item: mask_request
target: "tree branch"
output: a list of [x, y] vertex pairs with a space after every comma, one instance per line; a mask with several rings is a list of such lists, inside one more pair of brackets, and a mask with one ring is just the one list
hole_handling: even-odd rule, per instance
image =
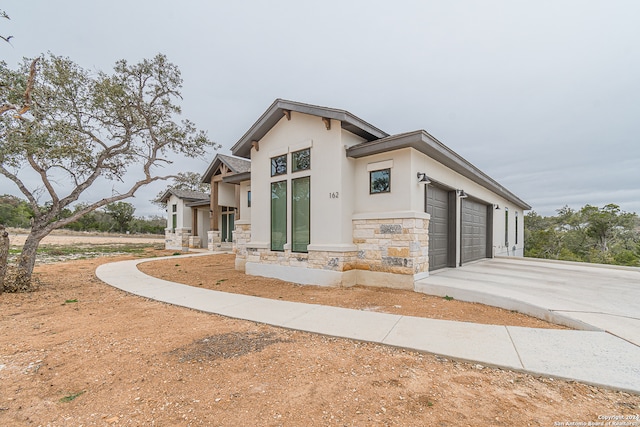
[[73, 213], [70, 217], [58, 220], [46, 226], [52, 230], [63, 227], [79, 219], [84, 215], [108, 204], [126, 199], [133, 196], [139, 188], [152, 182], [170, 179], [176, 177], [173, 175], [166, 176], [146, 177], [146, 179], [137, 181], [126, 193], [119, 194], [119, 195], [101, 199], [101, 200], [85, 207], [78, 211]]
[[4, 166], [0, 164], [0, 173], [16, 184], [19, 189], [25, 196], [29, 201], [34, 212], [34, 214], [39, 215], [40, 211], [37, 200], [20, 179], [14, 174], [8, 171]]

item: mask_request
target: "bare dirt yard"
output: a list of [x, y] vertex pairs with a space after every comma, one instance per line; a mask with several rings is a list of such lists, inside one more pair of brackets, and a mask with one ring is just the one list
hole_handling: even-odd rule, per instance
[[[203, 313], [134, 296], [107, 286], [95, 277], [95, 268], [102, 263], [131, 258], [132, 254], [37, 265], [40, 288], [32, 294], [0, 294], [0, 426], [150, 426], [289, 426], [306, 425], [367, 426], [371, 425], [430, 426], [549, 426], [604, 422], [603, 417], [630, 417], [640, 412], [640, 396], [556, 379], [538, 377], [385, 346], [294, 331]], [[371, 289], [320, 289], [233, 275], [228, 255], [145, 263], [142, 268], [161, 276], [186, 279], [193, 285], [258, 295], [259, 288], [274, 288], [263, 296], [449, 319], [508, 324], [516, 322], [540, 322], [510, 312], [415, 294]], [[136, 256], [167, 255], [166, 251], [152, 249]]]

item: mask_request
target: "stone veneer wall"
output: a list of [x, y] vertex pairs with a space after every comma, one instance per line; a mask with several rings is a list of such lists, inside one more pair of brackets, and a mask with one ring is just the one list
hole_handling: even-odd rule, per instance
[[207, 248], [209, 251], [213, 251], [220, 250], [222, 245], [221, 242], [221, 233], [222, 232], [218, 231], [209, 230], [207, 233]]
[[353, 220], [353, 239], [358, 248], [356, 268], [360, 270], [408, 275], [415, 275], [428, 272], [428, 218], [386, 218], [384, 219], [361, 219]]
[[244, 271], [248, 252], [247, 243], [250, 242], [251, 236], [251, 224], [246, 224], [236, 223], [235, 226], [233, 244], [233, 251], [236, 255], [235, 262], [235, 266], [236, 270]]
[[176, 228], [175, 231], [169, 228], [165, 229], [165, 249], [175, 250], [188, 251], [189, 247], [189, 239], [191, 236], [191, 228]]
[[[297, 253], [287, 250], [280, 252], [261, 247], [251, 247], [251, 239], [250, 224], [236, 224], [234, 248], [236, 255], [236, 269], [244, 271], [246, 262], [254, 263], [344, 272], [352, 270], [365, 270], [369, 272], [398, 274], [406, 278], [405, 283], [413, 282], [414, 276], [428, 273], [428, 218], [386, 218], [384, 219], [365, 219], [353, 220], [353, 242], [357, 247], [357, 251], [309, 251], [309, 253]], [[356, 283], [367, 285], [368, 278], [359, 280], [356, 272]]]

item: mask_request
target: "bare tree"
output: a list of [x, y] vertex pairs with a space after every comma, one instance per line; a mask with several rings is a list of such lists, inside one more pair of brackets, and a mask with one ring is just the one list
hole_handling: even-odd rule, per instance
[[[0, 78], [9, 84], [0, 88], [0, 173], [13, 182], [29, 202], [34, 213], [31, 230], [17, 262], [15, 280], [17, 290], [32, 290], [31, 278], [40, 241], [53, 230], [64, 226], [101, 207], [133, 196], [138, 189], [151, 182], [173, 178], [174, 174], [160, 174], [161, 167], [170, 165], [177, 153], [193, 158], [204, 155], [209, 147], [218, 148], [188, 120], [174, 121], [182, 111], [175, 101], [181, 100], [180, 90], [182, 81], [179, 69], [163, 55], [132, 65], [123, 60], [116, 62], [112, 76], [102, 72], [92, 74], [68, 59], [51, 55], [25, 62], [19, 70], [10, 70], [0, 61]], [[86, 197], [94, 184], [104, 180], [127, 182], [126, 191], [98, 196], [68, 217], [59, 215], [82, 195]], [[31, 189], [20, 175], [26, 168], [40, 177], [40, 186]], [[38, 200], [40, 195], [45, 195], [47, 200], [43, 207]], [[133, 170], [138, 173], [134, 179], [128, 173]]]

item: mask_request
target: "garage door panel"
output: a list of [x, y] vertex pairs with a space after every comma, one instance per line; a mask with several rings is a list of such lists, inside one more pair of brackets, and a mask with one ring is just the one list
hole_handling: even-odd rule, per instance
[[461, 258], [463, 263], [473, 261], [487, 257], [487, 206], [474, 200], [464, 199], [462, 202], [462, 246], [461, 250], [462, 254]]
[[429, 228], [429, 270], [435, 270], [449, 266], [448, 252], [449, 242], [449, 207], [448, 191], [434, 186], [430, 186], [426, 188], [427, 194], [427, 211], [430, 215]]

